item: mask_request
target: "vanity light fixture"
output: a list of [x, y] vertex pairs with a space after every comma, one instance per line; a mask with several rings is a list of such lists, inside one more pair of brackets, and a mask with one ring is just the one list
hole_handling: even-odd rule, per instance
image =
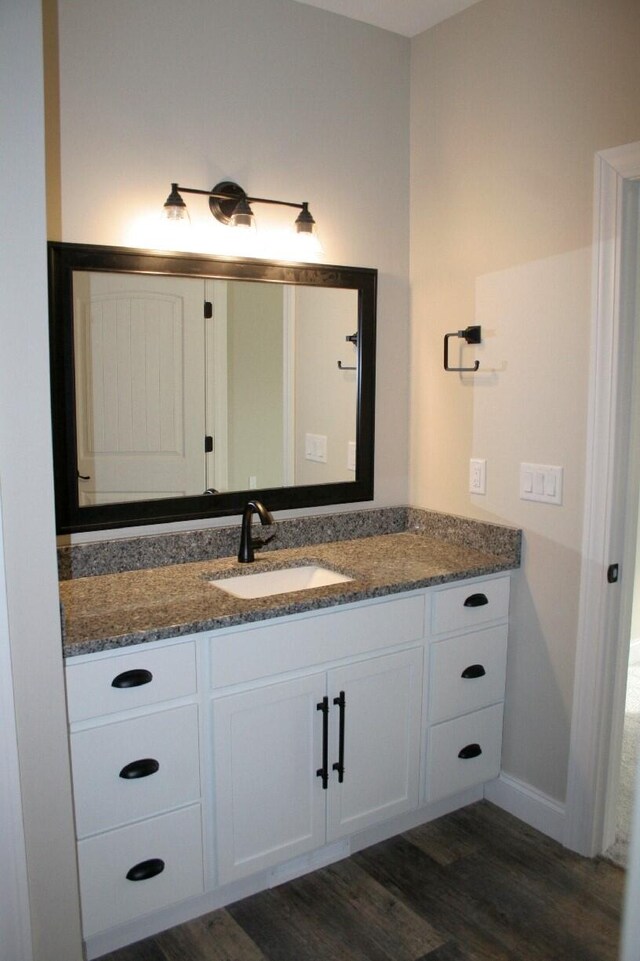
[[295, 230], [298, 238], [304, 242], [310, 252], [320, 252], [322, 248], [317, 235], [315, 221], [309, 210], [308, 202], [297, 203], [250, 196], [237, 183], [230, 181], [222, 181], [209, 190], [185, 187], [175, 183], [171, 183], [171, 191], [163, 207], [163, 216], [170, 222], [190, 222], [187, 207], [181, 195], [185, 193], [207, 196], [211, 213], [220, 223], [246, 230], [255, 228], [255, 220], [251, 204], [259, 203], [291, 207], [300, 211], [295, 221]]

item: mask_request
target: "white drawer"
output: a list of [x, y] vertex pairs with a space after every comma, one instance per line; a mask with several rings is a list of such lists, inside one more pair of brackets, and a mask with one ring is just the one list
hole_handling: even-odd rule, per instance
[[266, 623], [254, 628], [231, 634], [214, 634], [210, 641], [211, 665], [211, 688], [220, 688], [378, 650], [422, 639], [424, 635], [425, 596], [421, 594], [377, 603], [366, 604], [346, 610], [336, 610], [309, 617], [298, 618], [276, 624]]
[[506, 624], [480, 631], [452, 637], [432, 644], [430, 648], [429, 705], [429, 720], [433, 723], [474, 711], [504, 699], [508, 629]]
[[200, 799], [200, 788], [198, 736], [198, 712], [195, 704], [107, 725], [71, 734], [71, 744], [77, 836], [81, 838]]
[[[83, 928], [85, 938], [111, 927], [202, 893], [204, 888], [200, 805], [194, 805], [179, 811], [157, 817], [79, 842], [78, 851]], [[160, 874], [140, 880], [129, 880], [126, 875], [133, 867], [156, 861], [147, 867], [163, 867]]]
[[505, 577], [452, 587], [434, 592], [432, 599], [432, 632], [438, 634], [470, 628], [482, 623], [508, 617], [510, 577]]
[[195, 644], [191, 641], [165, 647], [150, 649], [141, 644], [133, 651], [115, 656], [101, 657], [74, 664], [72, 658], [66, 667], [68, 714], [70, 722], [127, 710], [191, 694], [196, 691]]
[[[426, 799], [430, 802], [438, 800], [497, 777], [500, 771], [503, 711], [503, 704], [498, 704], [477, 712], [436, 725], [430, 729], [429, 734], [426, 791]], [[460, 756], [462, 751], [471, 755], [465, 758]]]

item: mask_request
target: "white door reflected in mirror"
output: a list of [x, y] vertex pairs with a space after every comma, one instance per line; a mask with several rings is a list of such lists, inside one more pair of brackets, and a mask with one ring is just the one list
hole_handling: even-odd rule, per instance
[[[336, 360], [355, 354], [355, 347], [344, 342], [358, 325], [358, 293], [354, 290], [244, 281], [74, 270], [73, 276], [78, 488], [80, 506], [106, 504], [246, 489], [248, 477], [252, 487], [267, 488], [352, 481], [355, 464], [343, 454], [354, 441], [357, 413], [357, 371], [338, 370]], [[306, 436], [323, 437], [322, 456], [307, 457]]]

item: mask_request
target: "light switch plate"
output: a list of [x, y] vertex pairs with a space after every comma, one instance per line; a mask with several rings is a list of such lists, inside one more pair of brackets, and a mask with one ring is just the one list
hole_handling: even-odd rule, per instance
[[326, 435], [322, 435], [307, 433], [305, 435], [305, 458], [310, 461], [325, 463], [327, 462], [327, 439]]
[[563, 481], [563, 468], [559, 466], [545, 465], [526, 463], [520, 463], [520, 499], [528, 500], [557, 505], [562, 505]]

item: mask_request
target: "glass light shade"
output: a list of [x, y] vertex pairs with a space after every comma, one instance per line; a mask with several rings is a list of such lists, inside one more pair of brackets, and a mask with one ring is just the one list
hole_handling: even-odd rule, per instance
[[246, 198], [241, 198], [238, 202], [234, 211], [230, 219], [230, 225], [245, 230], [255, 230], [255, 218], [252, 210]]
[[162, 217], [167, 221], [172, 222], [181, 222], [187, 224], [191, 223], [187, 207], [178, 190], [178, 184], [171, 184], [171, 192], [163, 206]]
[[323, 248], [317, 233], [316, 223], [308, 208], [306, 201], [302, 206], [300, 213], [296, 219], [295, 224], [298, 246], [308, 254], [312, 254], [322, 253]]

